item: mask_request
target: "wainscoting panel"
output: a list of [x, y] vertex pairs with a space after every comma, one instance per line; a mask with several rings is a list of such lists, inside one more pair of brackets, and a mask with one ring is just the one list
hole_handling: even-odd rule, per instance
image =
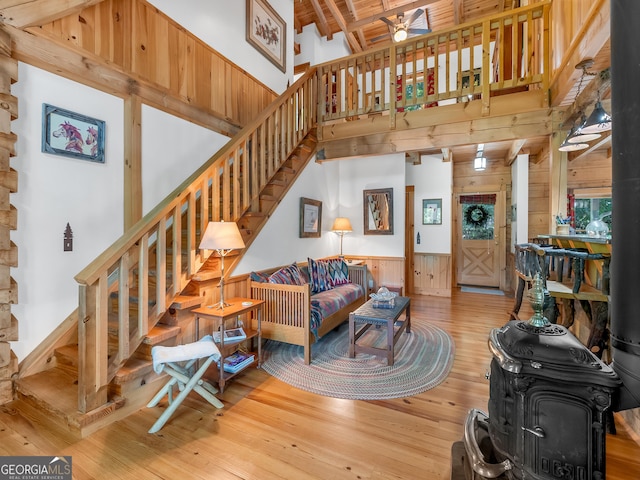
[[415, 294], [451, 297], [451, 268], [452, 262], [450, 254], [418, 253], [414, 253], [414, 292]]

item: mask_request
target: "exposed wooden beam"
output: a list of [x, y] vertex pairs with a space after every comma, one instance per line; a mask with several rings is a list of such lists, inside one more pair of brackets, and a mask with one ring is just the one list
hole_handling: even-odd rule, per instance
[[549, 109], [542, 109], [535, 112], [527, 112], [488, 118], [482, 117], [472, 120], [465, 120], [445, 124], [402, 130], [396, 130], [344, 139], [324, 141], [318, 147], [323, 150], [324, 160], [334, 160], [342, 158], [357, 157], [412, 151], [422, 151], [435, 148], [442, 149], [462, 145], [503, 141], [513, 141], [523, 138], [549, 135], [552, 130], [551, 115]]
[[419, 152], [406, 152], [405, 156], [405, 160], [408, 162], [412, 163], [413, 165], [417, 165], [421, 164], [421, 157]]
[[[354, 20], [357, 21], [358, 19], [358, 14], [353, 2], [353, 0], [345, 0], [348, 9]], [[362, 29], [356, 29], [356, 33], [361, 46], [366, 49], [367, 43], [366, 37]]]
[[609, 41], [611, 31], [610, 26], [610, 0], [598, 0], [593, 2], [587, 18], [578, 32], [569, 48], [565, 53], [559, 66], [554, 73], [550, 83], [551, 97], [551, 106], [561, 105], [575, 84], [579, 79], [582, 72], [574, 67], [585, 58], [596, 58], [601, 50], [605, 48]]
[[448, 148], [442, 148], [441, 150], [442, 152], [443, 162], [452, 162], [453, 160], [453, 153], [452, 149]]
[[50, 40], [7, 25], [0, 25], [0, 28], [6, 30], [12, 37], [14, 48], [13, 56], [18, 60], [72, 80], [125, 99], [132, 94], [138, 95], [144, 103], [153, 107], [227, 136], [232, 136], [241, 129], [237, 126], [203, 109], [190, 105], [188, 99], [172, 95], [167, 91], [118, 70], [98, 57], [89, 57], [86, 52], [79, 52], [62, 46]]
[[6, 24], [13, 26], [20, 29], [32, 26], [40, 26], [80, 11], [90, 6], [101, 2], [103, 0], [0, 0], [0, 20]]
[[[580, 118], [581, 114], [587, 114], [587, 110], [593, 107], [600, 94], [611, 90], [611, 83], [610, 70], [606, 69], [599, 73], [592, 79], [567, 110], [564, 111], [562, 128], [569, 130], [576, 120]], [[603, 102], [603, 107], [606, 103], [605, 110], [610, 111], [610, 101]]]
[[363, 49], [361, 45], [360, 45], [352, 32], [347, 31], [347, 26], [345, 20], [336, 4], [334, 0], [325, 0], [325, 2], [330, 11], [339, 27], [344, 33], [349, 44], [353, 52], [361, 52]]
[[364, 26], [379, 20], [382, 17], [388, 17], [402, 13], [434, 3], [441, 0], [421, 0], [417, 1], [413, 1], [390, 9], [383, 10], [378, 13], [351, 23], [347, 25], [347, 31], [352, 32]]
[[318, 29], [321, 36], [326, 36], [328, 40], [332, 40], [332, 33], [319, 1], [320, 0], [311, 0], [311, 3], [320, 25], [316, 25]]
[[457, 25], [464, 23], [464, 0], [453, 0], [452, 5], [454, 17], [454, 24]]
[[526, 142], [526, 139], [519, 139], [513, 141], [509, 150], [505, 157], [504, 162], [505, 166], [510, 166], [513, 162]]

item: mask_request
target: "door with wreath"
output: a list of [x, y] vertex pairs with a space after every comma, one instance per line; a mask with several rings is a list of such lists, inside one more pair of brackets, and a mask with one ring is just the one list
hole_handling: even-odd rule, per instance
[[500, 287], [500, 275], [501, 271], [500, 253], [502, 249], [499, 230], [501, 206], [497, 205], [500, 201], [500, 197], [494, 193], [486, 194], [460, 195], [458, 203], [458, 229], [457, 284], [490, 287]]

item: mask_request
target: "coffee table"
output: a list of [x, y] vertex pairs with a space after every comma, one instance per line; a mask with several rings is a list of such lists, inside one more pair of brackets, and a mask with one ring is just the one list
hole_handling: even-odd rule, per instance
[[[354, 358], [356, 353], [360, 352], [372, 354], [377, 356], [386, 357], [388, 366], [393, 366], [394, 362], [394, 347], [401, 334], [405, 331], [409, 334], [411, 329], [410, 310], [410, 298], [398, 296], [395, 299], [395, 304], [393, 308], [373, 308], [374, 301], [371, 299], [349, 315], [349, 357]], [[372, 326], [382, 326], [386, 327], [386, 348], [379, 348], [367, 345], [357, 343], [357, 340]], [[393, 328], [396, 322], [404, 311], [406, 318], [402, 321], [397, 329]], [[358, 329], [356, 329], [356, 324], [364, 324]]]

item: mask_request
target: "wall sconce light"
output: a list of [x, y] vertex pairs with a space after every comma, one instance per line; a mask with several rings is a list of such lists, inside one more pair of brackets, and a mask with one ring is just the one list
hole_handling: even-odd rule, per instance
[[235, 222], [222, 222], [209, 222], [199, 245], [200, 250], [215, 250], [221, 257], [220, 299], [217, 309], [223, 309], [230, 304], [224, 302], [224, 257], [233, 250], [246, 248], [243, 240], [237, 225]]
[[343, 258], [343, 251], [342, 246], [343, 238], [344, 234], [352, 232], [352, 227], [348, 218], [337, 217], [334, 222], [331, 230], [335, 233], [340, 236], [340, 257]]

